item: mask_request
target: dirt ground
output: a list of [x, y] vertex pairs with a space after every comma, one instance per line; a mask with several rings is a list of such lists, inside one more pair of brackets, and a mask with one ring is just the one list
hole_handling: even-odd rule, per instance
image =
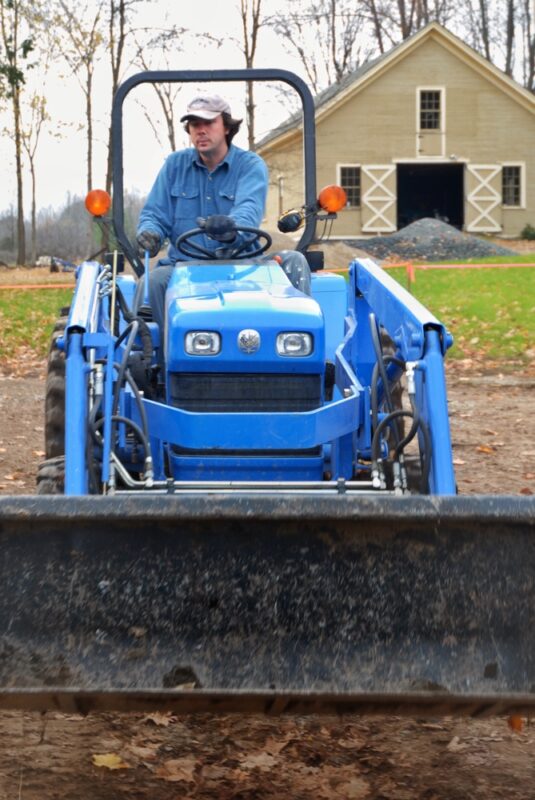
[[[190, 715], [180, 718], [165, 715], [91, 714], [87, 717], [49, 713], [0, 712], [0, 800], [40, 800], [44, 798], [110, 800], [121, 797], [163, 800], [169, 798], [221, 798], [239, 800], [258, 798], [369, 798], [373, 800], [448, 800], [501, 798], [531, 800], [535, 797], [535, 728], [524, 719], [521, 732], [514, 732], [506, 720], [435, 719], [335, 717], [279, 718]], [[460, 492], [531, 494], [535, 491], [535, 417], [532, 412], [535, 376], [506, 373], [474, 374], [474, 365], [468, 361], [449, 368], [449, 397], [454, 455]], [[0, 494], [33, 493], [35, 469], [42, 456], [44, 380], [29, 364], [26, 378], [0, 377]]]
[[[115, 800], [119, 797], [158, 800], [186, 798], [220, 798], [224, 800], [335, 798], [381, 800], [503, 800], [533, 800], [535, 796], [535, 727], [526, 720], [419, 719], [392, 717], [285, 717], [185, 715], [91, 714], [86, 717], [53, 713], [0, 712], [0, 800], [73, 800]], [[448, 366], [448, 387], [454, 456], [460, 493], [535, 493], [535, 416], [533, 412], [535, 368], [520, 374], [510, 369], [484, 374], [476, 361], [465, 360]], [[44, 380], [38, 365], [28, 362], [24, 369], [0, 371], [0, 494], [33, 494], [36, 466], [43, 456], [43, 421]]]

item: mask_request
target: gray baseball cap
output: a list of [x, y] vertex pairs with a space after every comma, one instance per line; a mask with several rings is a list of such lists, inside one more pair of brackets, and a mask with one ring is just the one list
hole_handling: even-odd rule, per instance
[[196, 96], [190, 101], [187, 107], [187, 111], [185, 115], [181, 117], [181, 122], [194, 118], [198, 118], [208, 120], [212, 120], [224, 112], [231, 114], [231, 110], [229, 105], [221, 96], [214, 94], [215, 95]]

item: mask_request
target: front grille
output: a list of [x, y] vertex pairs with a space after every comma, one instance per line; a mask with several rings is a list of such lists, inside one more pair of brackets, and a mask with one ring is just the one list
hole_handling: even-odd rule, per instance
[[256, 373], [246, 374], [224, 373], [172, 373], [170, 379], [171, 405], [188, 411], [199, 412], [233, 413], [246, 412], [300, 412], [312, 410], [319, 407], [321, 402], [321, 376], [306, 374], [284, 374]]

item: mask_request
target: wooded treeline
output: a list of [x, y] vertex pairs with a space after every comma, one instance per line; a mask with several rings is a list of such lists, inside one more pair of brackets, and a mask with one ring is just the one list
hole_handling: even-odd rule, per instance
[[[315, 93], [338, 81], [371, 58], [375, 58], [436, 19], [530, 91], [535, 92], [535, 22], [532, 0], [385, 0], [291, 0], [228, 0], [228, 30], [194, 34], [181, 26], [180, 3], [169, 17], [163, 14], [160, 3], [143, 0], [0, 0], [0, 108], [5, 156], [13, 160], [17, 191], [10, 208], [0, 214], [0, 260], [15, 259], [17, 264], [34, 263], [37, 255], [44, 252], [69, 258], [85, 255], [92, 244], [81, 200], [74, 198], [62, 211], [36, 210], [37, 164], [44, 131], [61, 136], [61, 120], [52, 120], [46, 106], [50, 72], [60, 69], [71, 82], [75, 81], [83, 99], [84, 115], [78, 135], [84, 139], [87, 189], [93, 188], [95, 168], [95, 70], [105, 65], [108, 71], [109, 111], [115, 90], [124, 78], [140, 70], [177, 68], [177, 57], [194, 48], [203, 53], [202, 62], [194, 66], [214, 67], [210, 60], [224, 42], [233, 42], [242, 67], [276, 66], [264, 56], [259, 60], [260, 44], [268, 32], [277, 35], [295, 58], [295, 71], [300, 72]], [[163, 128], [170, 149], [176, 149], [177, 119], [175, 115], [176, 86], [155, 87]], [[253, 84], [245, 87], [245, 104], [249, 146], [254, 148], [256, 108]], [[112, 189], [110, 122], [106, 123], [107, 153], [104, 169], [106, 189]], [[141, 24], [141, 11], [151, 10], [151, 25]], [[30, 175], [30, 197], [24, 197], [24, 175]], [[157, 135], [155, 119], [145, 111], [149, 123]], [[131, 205], [134, 213], [139, 200], [133, 197]]]

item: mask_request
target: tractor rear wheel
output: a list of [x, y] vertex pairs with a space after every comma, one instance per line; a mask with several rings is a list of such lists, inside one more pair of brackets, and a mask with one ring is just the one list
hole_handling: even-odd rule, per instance
[[48, 460], [64, 455], [65, 394], [65, 352], [58, 347], [58, 340], [63, 337], [70, 308], [65, 306], [61, 311], [53, 331], [48, 356], [45, 401], [45, 453]]
[[48, 459], [41, 463], [38, 468], [37, 479], [37, 494], [41, 495], [64, 494], [65, 464], [65, 457], [63, 455]]

